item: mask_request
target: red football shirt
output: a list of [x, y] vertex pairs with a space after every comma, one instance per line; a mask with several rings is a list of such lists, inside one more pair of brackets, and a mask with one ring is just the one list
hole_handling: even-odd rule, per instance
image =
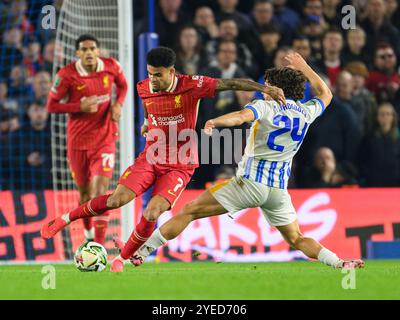
[[[60, 113], [69, 113], [69, 117], [67, 127], [67, 146], [72, 149], [83, 150], [93, 149], [103, 145], [114, 143], [118, 138], [118, 124], [112, 120], [110, 111], [112, 90], [114, 82], [117, 90], [117, 96], [116, 101], [122, 105], [126, 96], [127, 90], [127, 83], [121, 68], [118, 62], [111, 58], [99, 58], [96, 72], [88, 74], [84, 69], [80, 60], [66, 66], [58, 72], [49, 96], [48, 104], [47, 104], [49, 112]], [[81, 112], [80, 105], [81, 99], [95, 95], [99, 97], [98, 111], [95, 113], [85, 113]]]
[[153, 92], [149, 79], [145, 79], [137, 84], [138, 93], [143, 101], [143, 105], [146, 109], [148, 113], [149, 131], [146, 141], [145, 151], [148, 160], [152, 161], [153, 163], [164, 164], [182, 169], [190, 169], [198, 167], [197, 144], [194, 136], [200, 99], [206, 97], [214, 97], [217, 83], [217, 79], [203, 76], [176, 75], [173, 80], [170, 86], [166, 91], [158, 92]]

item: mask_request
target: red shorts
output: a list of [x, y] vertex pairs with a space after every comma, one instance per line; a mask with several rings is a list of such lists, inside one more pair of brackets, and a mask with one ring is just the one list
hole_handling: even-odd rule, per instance
[[154, 185], [152, 196], [159, 195], [168, 200], [172, 208], [184, 190], [186, 186], [190, 181], [195, 169], [182, 169], [166, 166], [164, 165], [150, 164], [146, 159], [145, 153], [141, 153], [135, 161], [133, 165], [128, 168], [120, 178], [119, 184], [126, 186], [134, 192], [137, 197], [144, 193], [146, 191], [153, 185]]
[[87, 186], [94, 176], [104, 176], [111, 179], [114, 169], [116, 148], [115, 143], [113, 144], [103, 146], [97, 149], [85, 150], [75, 150], [68, 147], [67, 156], [72, 176], [78, 186]]

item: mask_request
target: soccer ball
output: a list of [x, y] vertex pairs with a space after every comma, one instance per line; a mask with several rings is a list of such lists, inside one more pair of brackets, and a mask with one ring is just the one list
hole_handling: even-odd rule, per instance
[[82, 271], [87, 272], [93, 271], [100, 272], [104, 270], [107, 264], [107, 252], [105, 248], [99, 243], [90, 241], [91, 242], [86, 242], [79, 247], [76, 251], [74, 257], [74, 261], [76, 266], [78, 270]]

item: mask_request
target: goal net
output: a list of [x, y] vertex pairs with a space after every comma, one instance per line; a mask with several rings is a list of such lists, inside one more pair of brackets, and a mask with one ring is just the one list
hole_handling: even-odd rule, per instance
[[[118, 0], [64, 0], [58, 20], [55, 47], [55, 56], [53, 68], [53, 77], [60, 68], [76, 60], [75, 40], [82, 34], [93, 34], [100, 42], [102, 57], [113, 57], [119, 60], [120, 54], [120, 33], [125, 31], [120, 28]], [[66, 130], [68, 114], [51, 114], [51, 120], [52, 143], [51, 142], [53, 165], [53, 186], [55, 197], [55, 214], [58, 216], [73, 209], [79, 205], [79, 195], [71, 175], [66, 155]], [[83, 225], [81, 221], [72, 224], [62, 232], [62, 237], [65, 259], [71, 259], [76, 248], [84, 241]], [[111, 239], [116, 235], [121, 236], [121, 210], [112, 210], [110, 214], [105, 246], [110, 256], [116, 255]], [[115, 188], [122, 169], [120, 161], [121, 141], [117, 143], [117, 151], [114, 172], [110, 185], [110, 190]], [[132, 70], [125, 70], [126, 74]]]

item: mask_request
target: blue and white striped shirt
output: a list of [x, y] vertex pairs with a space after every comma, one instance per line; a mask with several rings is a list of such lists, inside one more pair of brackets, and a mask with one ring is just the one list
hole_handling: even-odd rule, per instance
[[237, 175], [275, 188], [286, 189], [291, 171], [292, 160], [299, 149], [311, 123], [319, 116], [323, 113], [325, 107], [322, 101], [318, 98], [314, 98], [304, 103], [298, 101], [288, 100], [286, 106], [281, 106], [274, 101], [256, 100], [244, 107], [253, 111], [255, 119], [252, 125], [243, 157], [239, 164]]

